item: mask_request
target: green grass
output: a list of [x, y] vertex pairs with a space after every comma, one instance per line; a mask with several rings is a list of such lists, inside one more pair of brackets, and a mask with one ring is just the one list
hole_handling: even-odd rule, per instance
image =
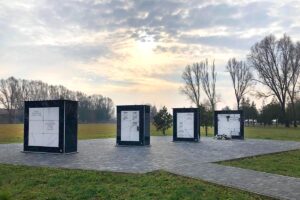
[[17, 200], [18, 199], [50, 199], [54, 200], [63, 199], [76, 199], [80, 200], [85, 199], [155, 199], [203, 199], [207, 200], [224, 199], [233, 199], [240, 200], [245, 199], [249, 200], [260, 199], [271, 199], [266, 197], [231, 188], [216, 185], [199, 180], [179, 176], [162, 171], [157, 171], [145, 174], [134, 174], [103, 172], [81, 170], [59, 169], [50, 168], [32, 167], [19, 166], [0, 164], [0, 200], [9, 199]]
[[[9, 199], [48, 199], [135, 199], [211, 199], [264, 199], [266, 198], [230, 188], [226, 188], [201, 181], [182, 177], [161, 171], [145, 174], [131, 174], [77, 170], [70, 170], [28, 167], [21, 166], [5, 165], [0, 164], [0, 200], [8, 198]], [[300, 177], [300, 150], [247, 158], [238, 160], [221, 162], [220, 164], [250, 169], [289, 176]], [[245, 138], [271, 139], [300, 141], [300, 128], [268, 127], [245, 127]], [[78, 137], [82, 139], [108, 138], [115, 137], [116, 129], [115, 124], [79, 124]], [[0, 124], [0, 143], [11, 143], [23, 141], [23, 124]], [[151, 125], [151, 135], [163, 135], [157, 131]], [[209, 127], [209, 136], [213, 136], [213, 129]], [[168, 129], [166, 135], [172, 135], [172, 129]], [[204, 135], [204, 129], [201, 127], [201, 134]]]
[[290, 151], [272, 154], [258, 156], [228, 161], [219, 162], [219, 164], [230, 166], [238, 167], [242, 168], [249, 169], [271, 173], [300, 178], [300, 150], [293, 150], [295, 151]]
[[[266, 139], [283, 140], [300, 141], [300, 128], [296, 128], [274, 127], [266, 126], [268, 127], [245, 127], [245, 137], [247, 138]], [[114, 138], [116, 133], [116, 125], [112, 123], [103, 123], [99, 124], [79, 124], [78, 137], [80, 139], [86, 139], [109, 138]], [[23, 124], [0, 124], [0, 143], [14, 143], [23, 141]], [[151, 135], [157, 136], [163, 134], [161, 132], [157, 131], [153, 125], [151, 125]], [[208, 132], [208, 136], [213, 136], [213, 128], [209, 127]], [[166, 135], [172, 135], [172, 128], [167, 130]], [[203, 136], [205, 135], [205, 131], [203, 127], [201, 127], [201, 135]]]
[[269, 126], [265, 127], [246, 127], [245, 130], [245, 138], [266, 139], [281, 140], [300, 141], [300, 128], [296, 128], [290, 127], [292, 128], [280, 127]]
[[106, 138], [110, 138], [115, 137], [116, 133], [116, 128], [115, 124], [108, 123], [105, 123], [101, 124], [79, 124], [78, 127], [78, 139], [89, 139]]
[[0, 144], [3, 143], [11, 143], [22, 142], [23, 140], [23, 124], [0, 124]]
[[[79, 124], [78, 127], [78, 137], [80, 140], [85, 139], [112, 138], [114, 138], [116, 134], [116, 125], [112, 123], [102, 123], [100, 124]], [[0, 144], [3, 143], [19, 143], [23, 142], [23, 124], [0, 124]], [[153, 125], [151, 125], [151, 135], [157, 136], [162, 134], [161, 132], [157, 131]], [[172, 136], [170, 135], [174, 134], [172, 132], [172, 128], [171, 128], [166, 131], [166, 135]], [[212, 134], [212, 130], [210, 127], [209, 132], [211, 136]], [[204, 134], [204, 130], [200, 129], [202, 130]]]

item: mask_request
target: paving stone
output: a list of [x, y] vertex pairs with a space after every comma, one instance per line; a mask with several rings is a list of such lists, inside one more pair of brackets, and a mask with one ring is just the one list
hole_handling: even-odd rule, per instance
[[4, 144], [0, 145], [0, 163], [4, 163], [35, 166], [40, 166], [57, 167], [79, 169], [90, 169], [94, 170], [143, 173], [161, 169], [182, 175], [209, 181], [258, 193], [283, 199], [300, 199], [300, 179], [237, 168], [218, 165], [211, 162], [214, 162], [251, 156], [286, 151], [296, 149], [300, 149], [300, 142], [246, 139], [248, 140], [229, 140], [225, 141], [215, 140], [211, 138], [201, 138], [201, 142], [197, 143], [179, 142], [172, 142], [172, 137], [158, 137], [151, 137], [151, 147], [145, 147], [130, 146], [126, 147], [119, 147], [115, 145], [115, 139], [105, 139], [81, 140], [78, 145], [79, 153], [73, 154], [53, 154], [31, 153], [21, 153], [23, 146], [22, 144]]
[[284, 176], [255, 171], [253, 170], [244, 169], [233, 167], [219, 165], [215, 164], [208, 163], [202, 164], [196, 167], [186, 165], [183, 171], [182, 168], [178, 168], [168, 169], [168, 171], [174, 173], [185, 176], [196, 178], [210, 182], [216, 183], [222, 185], [233, 187], [268, 196], [281, 199], [300, 199], [300, 179], [298, 178]]

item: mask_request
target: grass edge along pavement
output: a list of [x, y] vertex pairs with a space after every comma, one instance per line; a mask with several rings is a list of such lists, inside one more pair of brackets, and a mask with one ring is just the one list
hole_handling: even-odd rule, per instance
[[164, 171], [156, 171], [143, 174], [136, 174], [112, 172], [105, 172], [89, 170], [40, 167], [35, 167], [0, 164], [0, 199], [33, 199], [37, 198], [42, 199], [119, 199], [209, 199], [272, 199], [272, 198], [233, 188], [223, 186], [196, 179], [181, 176]]
[[300, 178], [300, 149], [295, 150], [281, 152], [268, 154], [235, 159], [231, 160], [216, 162], [218, 164], [252, 170], [269, 173], [298, 178]]

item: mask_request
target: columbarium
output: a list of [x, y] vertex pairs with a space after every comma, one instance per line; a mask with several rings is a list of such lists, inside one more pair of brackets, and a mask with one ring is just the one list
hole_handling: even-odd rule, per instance
[[25, 101], [24, 122], [24, 152], [36, 152], [59, 153], [70, 153], [77, 152], [77, 128], [78, 103], [77, 101], [63, 100], [48, 100], [44, 101]]
[[200, 129], [200, 112], [198, 108], [174, 108], [173, 111], [173, 141], [190, 141], [197, 142], [199, 141]]
[[126, 105], [124, 106], [117, 106], [117, 145], [139, 145], [141, 146], [146, 145], [150, 145], [150, 106], [146, 105]]
[[214, 131], [215, 136], [223, 136], [234, 139], [244, 139], [244, 128], [243, 111], [241, 110], [228, 110], [224, 111], [215, 111], [214, 122], [215, 122]]

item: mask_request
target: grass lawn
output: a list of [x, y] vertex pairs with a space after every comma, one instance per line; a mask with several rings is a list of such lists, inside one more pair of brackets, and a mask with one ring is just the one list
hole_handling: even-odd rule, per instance
[[219, 164], [249, 169], [271, 173], [300, 178], [300, 150], [294, 150], [296, 151], [291, 151], [272, 154], [258, 156], [245, 158], [229, 161], [219, 162]]
[[277, 127], [272, 126], [268, 126], [266, 127], [246, 127], [245, 130], [245, 136], [246, 138], [265, 139], [284, 140], [296, 141], [300, 141], [300, 128], [292, 128], [294, 127], [289, 128], [281, 127], [283, 126]]
[[23, 124], [0, 124], [0, 144], [3, 143], [13, 143], [20, 142], [20, 144], [23, 140]]
[[[268, 127], [245, 127], [245, 138], [268, 139], [283, 140], [300, 141], [300, 128]], [[114, 138], [116, 133], [116, 125], [111, 123], [103, 123], [99, 124], [79, 124], [78, 135], [79, 139], [86, 139], [107, 138]], [[23, 124], [0, 124], [0, 143], [14, 143], [23, 141]], [[153, 125], [151, 127], [151, 135], [162, 135], [162, 133], [157, 131]], [[208, 136], [213, 136], [213, 128], [210, 127], [208, 130]], [[172, 127], [166, 131], [167, 135], [172, 135]], [[201, 127], [201, 135], [204, 136], [205, 132], [203, 127]]]
[[[81, 139], [87, 139], [108, 138], [114, 138], [116, 134], [116, 125], [111, 123], [102, 123], [100, 124], [79, 124], [78, 129], [78, 138]], [[23, 124], [0, 124], [0, 144], [3, 143], [22, 143], [23, 141]], [[154, 126], [152, 124], [151, 129], [151, 135], [162, 135], [162, 133], [157, 131], [156, 130]], [[167, 130], [166, 134], [168, 135], [172, 135], [172, 128]], [[211, 136], [212, 134], [212, 130], [210, 127], [209, 132]], [[204, 133], [203, 129], [200, 130]]]
[[157, 171], [145, 174], [133, 174], [91, 171], [33, 167], [6, 165], [0, 164], [0, 200], [9, 199], [51, 199], [55, 200], [62, 199], [150, 199], [203, 199], [207, 200], [224, 199], [234, 199], [238, 200], [247, 199], [271, 199], [266, 197], [234, 189], [216, 185], [199, 180], [192, 179], [179, 176], [162, 171]]

